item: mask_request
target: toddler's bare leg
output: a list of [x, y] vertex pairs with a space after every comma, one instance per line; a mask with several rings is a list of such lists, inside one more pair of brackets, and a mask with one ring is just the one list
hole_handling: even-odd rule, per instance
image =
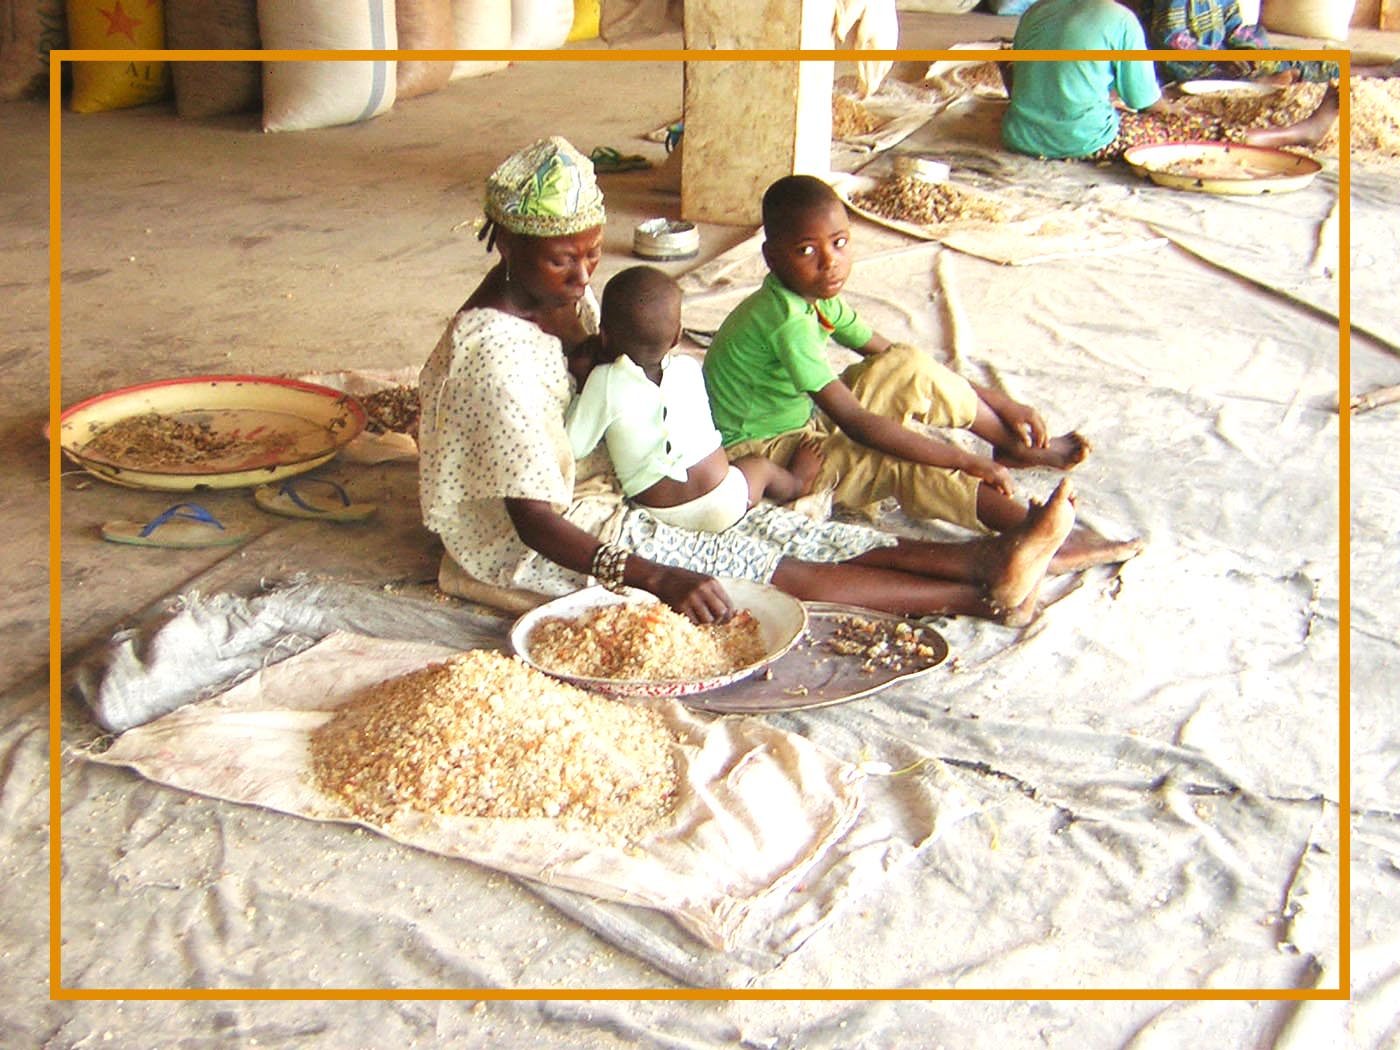
[[815, 441], [810, 438], [804, 438], [786, 468], [759, 454], [744, 456], [732, 462], [744, 475], [749, 486], [749, 505], [754, 506], [765, 497], [779, 503], [788, 503], [808, 493], [823, 462], [823, 458]]
[[[1145, 544], [1140, 538], [1124, 541], [1111, 541], [1086, 526], [1076, 524], [1051, 562], [1048, 570], [1051, 575], [1067, 574], [1097, 565], [1126, 561], [1140, 553]], [[1019, 528], [1028, 512], [1021, 504], [984, 485], [978, 488], [977, 518], [988, 528], [1000, 533]]]

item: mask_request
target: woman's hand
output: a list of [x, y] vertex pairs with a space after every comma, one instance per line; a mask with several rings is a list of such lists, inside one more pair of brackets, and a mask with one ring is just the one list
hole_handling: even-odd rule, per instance
[[[728, 621], [735, 611], [729, 597], [716, 579], [696, 572], [680, 568], [653, 564], [645, 588], [673, 609], [699, 624], [720, 623]], [[635, 555], [628, 562], [637, 560]]]

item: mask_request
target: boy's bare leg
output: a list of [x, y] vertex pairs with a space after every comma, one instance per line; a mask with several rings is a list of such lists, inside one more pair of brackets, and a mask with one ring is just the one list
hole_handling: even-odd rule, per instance
[[801, 439], [786, 468], [798, 482], [800, 487], [794, 498], [810, 493], [814, 482], [825, 461], [819, 441], [811, 436], [806, 436]]
[[1045, 444], [1039, 446], [1028, 443], [1022, 434], [1007, 425], [995, 409], [984, 400], [979, 399], [977, 415], [970, 429], [993, 447], [993, 459], [1007, 466], [1019, 468], [1044, 467], [1066, 471], [1071, 470], [1086, 458], [1092, 447], [1089, 441], [1076, 431], [1045, 439]]
[[[1048, 571], [1051, 575], [1065, 574], [1102, 564], [1110, 564], [1128, 560], [1140, 553], [1144, 546], [1143, 540], [1111, 541], [1085, 525], [1076, 525], [1050, 563]], [[988, 528], [1000, 534], [1017, 528], [1024, 522], [1028, 510], [1018, 502], [982, 484], [978, 489], [977, 512], [979, 521]]]

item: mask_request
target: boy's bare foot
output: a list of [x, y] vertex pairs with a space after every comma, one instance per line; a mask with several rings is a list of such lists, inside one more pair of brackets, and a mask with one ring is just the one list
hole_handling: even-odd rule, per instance
[[1000, 535], [1000, 541], [1006, 546], [1004, 559], [987, 582], [986, 590], [990, 603], [1005, 616], [1017, 614], [1018, 609], [1037, 589], [1051, 562], [1073, 528], [1075, 516], [1069, 480], [1061, 482], [1043, 506], [1031, 500], [1024, 522]]
[[799, 484], [798, 497], [810, 494], [814, 482], [824, 462], [819, 442], [814, 438], [809, 436], [803, 438], [789, 461], [787, 468]]
[[1071, 470], [1082, 462], [1092, 449], [1091, 443], [1077, 431], [1051, 438], [1042, 448], [1019, 444], [994, 449], [993, 457], [996, 461], [1013, 468], [1048, 467], [1064, 471]]
[[1111, 541], [1085, 526], [1080, 525], [1073, 530], [1050, 562], [1048, 573], [1052, 575], [1067, 574], [1098, 565], [1124, 562], [1134, 557], [1144, 549], [1145, 541], [1140, 538], [1124, 541]]

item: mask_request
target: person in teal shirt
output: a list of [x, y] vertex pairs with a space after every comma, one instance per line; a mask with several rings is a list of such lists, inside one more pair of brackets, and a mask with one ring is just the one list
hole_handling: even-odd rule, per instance
[[[1134, 145], [1193, 140], [1236, 141], [1262, 146], [1313, 145], [1324, 137], [1340, 110], [1336, 86], [1330, 86], [1316, 112], [1296, 124], [1267, 128], [1240, 128], [1215, 119], [1179, 112], [1162, 97], [1151, 61], [1067, 59], [1003, 64], [1010, 100], [1001, 128], [1002, 143], [1011, 151], [1051, 159], [1080, 158], [1095, 160], [1115, 160]], [[1142, 25], [1133, 13], [1114, 0], [1038, 0], [1022, 16], [1013, 39], [1014, 50], [1127, 51], [1148, 49]]]

